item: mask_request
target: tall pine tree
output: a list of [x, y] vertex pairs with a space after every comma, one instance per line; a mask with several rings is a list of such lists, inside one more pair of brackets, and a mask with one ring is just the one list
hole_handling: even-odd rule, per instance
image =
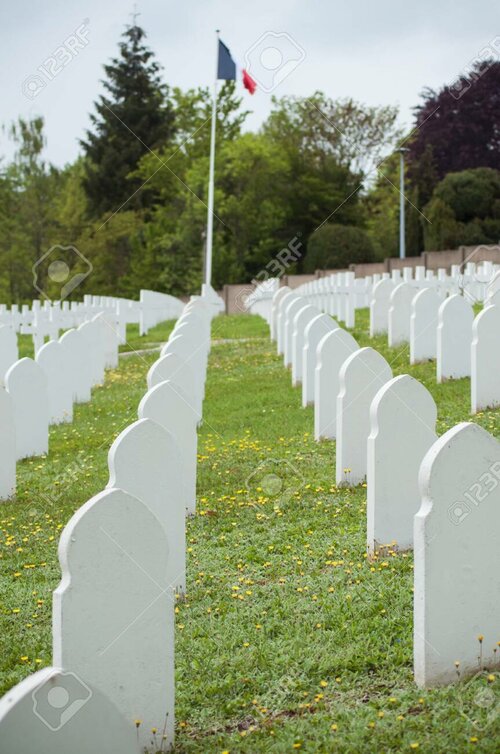
[[160, 67], [152, 51], [144, 45], [145, 31], [135, 23], [124, 32], [120, 46], [120, 55], [104, 67], [107, 79], [102, 82], [107, 93], [95, 103], [96, 114], [91, 115], [92, 130], [86, 131], [86, 140], [81, 142], [86, 156], [86, 172], [84, 183], [90, 210], [95, 217], [107, 212], [114, 212], [123, 207], [127, 209], [142, 208], [145, 198], [139, 189], [143, 181], [134, 172], [142, 156], [150, 149], [154, 149], [168, 141], [174, 133], [174, 115], [167, 86], [162, 83], [159, 75]]

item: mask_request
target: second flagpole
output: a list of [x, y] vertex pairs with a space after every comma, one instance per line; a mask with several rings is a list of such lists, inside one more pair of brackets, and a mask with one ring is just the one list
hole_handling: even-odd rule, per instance
[[211, 134], [210, 151], [209, 174], [207, 217], [206, 252], [205, 267], [205, 285], [211, 286], [212, 264], [213, 231], [214, 191], [215, 155], [216, 129], [217, 101], [218, 66], [219, 46], [219, 30], [216, 30], [216, 52], [215, 73], [212, 108]]

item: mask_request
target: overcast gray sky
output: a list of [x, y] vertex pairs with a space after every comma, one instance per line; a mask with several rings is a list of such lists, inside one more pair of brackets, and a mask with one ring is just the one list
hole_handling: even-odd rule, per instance
[[[261, 85], [253, 98], [243, 90], [246, 106], [253, 110], [247, 125], [256, 129], [271, 109], [270, 95], [308, 95], [318, 88], [333, 98], [350, 96], [369, 104], [398, 104], [403, 125], [412, 122], [411, 109], [424, 85], [436, 88], [455, 77], [474, 56], [500, 33], [498, 6], [493, 0], [406, 0], [245, 0], [138, 0], [139, 24], [146, 29], [149, 44], [163, 66], [167, 83], [185, 88], [213, 83], [215, 59], [214, 29], [221, 28], [221, 37], [241, 65], [246, 58]], [[1, 123], [8, 124], [18, 117], [44, 116], [46, 125], [47, 159], [60, 166], [76, 158], [92, 104], [101, 89], [102, 65], [116, 54], [118, 41], [133, 8], [133, 0], [4, 0], [0, 12], [0, 66], [2, 73]], [[82, 41], [73, 46], [75, 55], [59, 50], [54, 61], [47, 61], [79, 28]], [[12, 147], [2, 134], [1, 155], [12, 155]]]

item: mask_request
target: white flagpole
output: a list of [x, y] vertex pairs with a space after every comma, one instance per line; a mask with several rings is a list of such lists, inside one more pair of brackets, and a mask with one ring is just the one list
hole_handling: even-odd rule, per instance
[[209, 174], [208, 197], [207, 220], [206, 247], [205, 272], [205, 284], [209, 287], [211, 283], [212, 267], [212, 248], [213, 236], [214, 184], [215, 162], [216, 121], [217, 107], [218, 58], [219, 52], [219, 30], [216, 30], [217, 49], [216, 50], [216, 67], [213, 94], [212, 113], [211, 132], [210, 153]]

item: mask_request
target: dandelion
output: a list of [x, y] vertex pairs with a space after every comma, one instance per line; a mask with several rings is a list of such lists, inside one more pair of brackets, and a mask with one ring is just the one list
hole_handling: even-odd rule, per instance
[[331, 726], [331, 730], [335, 732], [339, 729], [338, 728], [337, 724], [332, 724]]
[[327, 687], [328, 684], [327, 681], [323, 680], [321, 680], [319, 685], [323, 688]]

